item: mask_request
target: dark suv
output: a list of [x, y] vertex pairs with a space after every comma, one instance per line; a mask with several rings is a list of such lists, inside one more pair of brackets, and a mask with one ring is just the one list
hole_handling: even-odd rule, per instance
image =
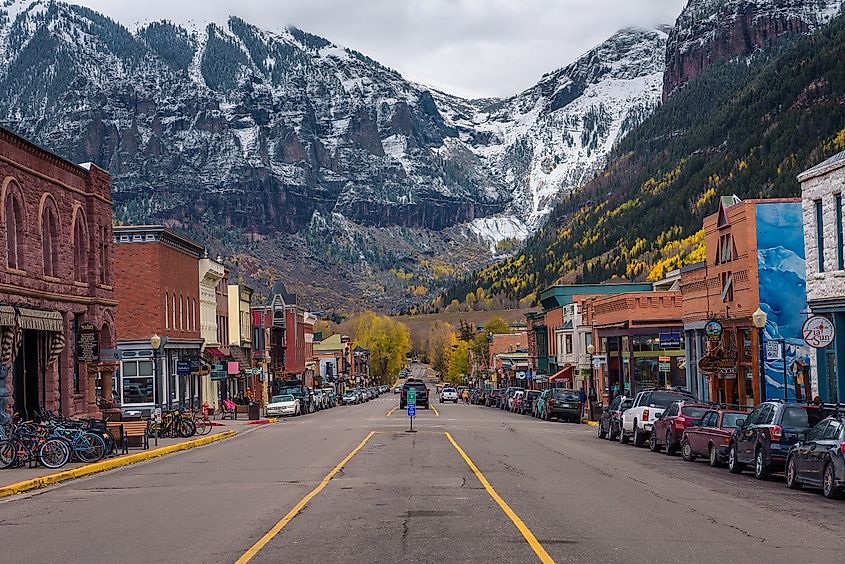
[[774, 401], [767, 401], [757, 406], [734, 431], [731, 437], [728, 454], [728, 468], [731, 473], [741, 473], [747, 465], [753, 465], [756, 478], [762, 480], [768, 479], [772, 472], [782, 471], [789, 450], [799, 439], [799, 435], [808, 431], [826, 417], [827, 413], [818, 406]]
[[416, 405], [429, 409], [429, 394], [428, 389], [423, 381], [409, 378], [405, 383], [402, 388], [400, 396], [400, 409], [403, 409], [407, 407], [407, 392], [409, 388], [414, 388], [416, 391]]

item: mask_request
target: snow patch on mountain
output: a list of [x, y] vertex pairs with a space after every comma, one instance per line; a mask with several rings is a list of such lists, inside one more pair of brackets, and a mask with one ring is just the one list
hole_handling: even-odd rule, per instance
[[467, 228], [472, 235], [489, 245], [491, 254], [495, 255], [500, 254], [498, 248], [499, 243], [503, 241], [508, 241], [521, 242], [528, 238], [530, 234], [529, 228], [523, 221], [516, 217], [500, 216], [491, 216], [493, 217], [478, 218], [467, 224]]

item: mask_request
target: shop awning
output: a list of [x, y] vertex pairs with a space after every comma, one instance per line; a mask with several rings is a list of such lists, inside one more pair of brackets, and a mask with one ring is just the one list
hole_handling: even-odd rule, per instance
[[224, 353], [218, 349], [214, 347], [209, 347], [204, 350], [208, 353], [208, 354], [215, 358], [224, 358]]
[[567, 366], [549, 377], [548, 382], [553, 383], [564, 380], [572, 378], [573, 368], [572, 366]]
[[61, 314], [55, 311], [34, 310], [25, 308], [17, 308], [20, 315], [20, 328], [25, 329], [42, 331], [63, 332], [63, 320]]
[[15, 326], [15, 311], [13, 307], [9, 306], [0, 305], [0, 326]]

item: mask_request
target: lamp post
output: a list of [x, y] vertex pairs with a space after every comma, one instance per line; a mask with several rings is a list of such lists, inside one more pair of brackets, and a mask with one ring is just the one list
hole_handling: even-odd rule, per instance
[[161, 407], [161, 387], [158, 378], [158, 356], [162, 341], [161, 337], [154, 333], [150, 339], [150, 344], [153, 355], [153, 383], [155, 394], [155, 402], [157, 407]]
[[758, 375], [760, 386], [760, 402], [766, 401], [765, 392], [766, 388], [765, 383], [765, 360], [764, 337], [764, 331], [767, 321], [767, 314], [759, 307], [752, 315], [752, 321], [758, 333], [759, 356], [758, 363]]
[[588, 399], [590, 407], [590, 420], [592, 420], [593, 404], [593, 398], [596, 394], [592, 391], [595, 390], [595, 381], [593, 361], [593, 356], [595, 352], [595, 347], [591, 342], [587, 347], [587, 351], [589, 359], [590, 370], [588, 384]]

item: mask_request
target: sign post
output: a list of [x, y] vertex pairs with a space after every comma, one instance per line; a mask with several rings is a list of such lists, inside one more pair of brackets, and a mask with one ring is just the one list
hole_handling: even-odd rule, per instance
[[416, 390], [410, 386], [407, 391], [407, 413], [409, 417], [410, 427], [406, 432], [412, 433], [416, 432], [413, 428], [413, 420], [416, 414]]

